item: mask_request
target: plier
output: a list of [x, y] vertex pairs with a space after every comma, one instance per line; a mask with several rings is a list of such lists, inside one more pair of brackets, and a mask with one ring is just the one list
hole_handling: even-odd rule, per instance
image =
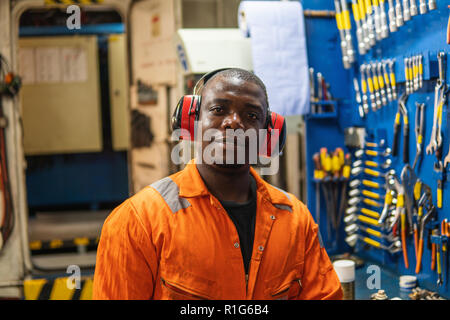
[[396, 157], [398, 150], [398, 136], [400, 132], [400, 124], [401, 118], [403, 115], [403, 162], [408, 164], [409, 160], [409, 123], [407, 111], [406, 106], [406, 102], [409, 96], [405, 93], [403, 93], [398, 102], [398, 108], [395, 119], [394, 126], [394, 135], [392, 149], [392, 155]]
[[423, 141], [424, 119], [424, 114], [425, 104], [423, 103], [420, 104], [416, 102], [415, 128], [416, 144], [416, 154], [414, 162], [412, 167], [413, 169], [414, 170], [418, 162], [419, 158], [422, 153], [423, 149], [422, 147]]
[[428, 189], [421, 197], [418, 204], [419, 208], [419, 215], [421, 215], [421, 212], [425, 211], [427, 214], [423, 215], [420, 221], [419, 238], [419, 243], [417, 255], [416, 274], [420, 273], [423, 252], [424, 236], [424, 232], [425, 226], [429, 220], [435, 219], [436, 213], [436, 209], [432, 202], [432, 194]]

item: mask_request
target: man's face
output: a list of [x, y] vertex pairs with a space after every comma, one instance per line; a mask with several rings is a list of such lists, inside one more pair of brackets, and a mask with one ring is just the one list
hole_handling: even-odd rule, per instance
[[[256, 152], [258, 143], [259, 130], [264, 128], [267, 110], [265, 94], [262, 88], [253, 82], [243, 80], [236, 77], [227, 77], [219, 75], [207, 82], [202, 92], [202, 100], [199, 120], [203, 135], [201, 143], [204, 161], [208, 163], [205, 155], [210, 154], [214, 148], [216, 157], [221, 156], [223, 160], [222, 164], [213, 161], [212, 166], [221, 169], [235, 169], [249, 166], [249, 153]], [[213, 133], [208, 136], [208, 132]]]

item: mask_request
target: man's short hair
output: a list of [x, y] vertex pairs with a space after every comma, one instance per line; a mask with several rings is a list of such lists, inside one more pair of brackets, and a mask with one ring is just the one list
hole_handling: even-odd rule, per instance
[[227, 78], [236, 78], [245, 81], [251, 82], [257, 85], [263, 90], [265, 99], [266, 107], [269, 108], [268, 96], [265, 84], [263, 83], [261, 79], [252, 72], [244, 69], [238, 68], [231, 68], [219, 72], [213, 75], [208, 81], [209, 82], [218, 76], [221, 76]]

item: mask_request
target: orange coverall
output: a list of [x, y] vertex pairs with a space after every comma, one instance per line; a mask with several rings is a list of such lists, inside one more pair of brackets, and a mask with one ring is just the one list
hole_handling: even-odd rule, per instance
[[272, 186], [259, 177], [255, 170], [251, 169], [257, 185], [257, 207], [254, 242], [249, 274], [245, 274], [238, 234], [234, 225], [217, 198], [209, 193], [193, 161], [191, 161], [182, 171], [148, 186], [124, 202], [111, 213], [104, 223], [98, 248], [93, 291], [93, 299], [222, 299], [233, 300], [256, 299], [342, 299], [343, 294], [340, 283], [327, 254], [322, 246], [318, 229], [305, 205], [294, 196]]

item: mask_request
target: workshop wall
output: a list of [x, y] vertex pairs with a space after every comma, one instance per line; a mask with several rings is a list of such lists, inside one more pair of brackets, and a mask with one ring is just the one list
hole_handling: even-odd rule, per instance
[[[446, 32], [449, 11], [446, 4], [438, 1], [436, 10], [414, 16], [395, 32], [377, 43], [367, 54], [360, 56], [356, 51], [356, 62], [347, 70], [343, 68], [339, 34], [335, 19], [307, 21], [308, 43], [310, 66], [323, 73], [325, 78], [330, 82], [337, 106], [337, 114], [312, 114], [306, 118], [308, 185], [308, 206], [314, 217], [317, 207], [316, 201], [313, 154], [320, 152], [320, 147], [326, 147], [329, 151], [341, 146], [346, 153], [351, 153], [354, 161], [357, 148], [348, 148], [344, 142], [346, 128], [358, 127], [366, 130], [366, 141], [379, 143], [384, 139], [386, 143], [382, 149], [393, 147], [394, 131], [394, 121], [398, 108], [398, 100], [389, 102], [374, 113], [370, 107], [368, 113], [363, 119], [359, 115], [359, 104], [356, 99], [357, 95], [352, 82], [355, 77], [361, 90], [360, 66], [365, 63], [395, 58], [394, 71], [397, 82], [397, 90], [399, 99], [405, 89], [404, 58], [419, 54], [423, 54], [423, 87], [409, 95], [406, 104], [409, 121], [409, 162], [412, 167], [416, 152], [415, 122], [416, 110], [416, 102], [425, 104], [425, 121], [423, 143], [423, 153], [415, 170], [418, 177], [431, 188], [433, 203], [436, 208], [436, 220], [426, 226], [421, 272], [415, 273], [416, 261], [413, 236], [408, 235], [406, 242], [409, 265], [406, 269], [401, 249], [395, 254], [368, 245], [362, 241], [358, 241], [354, 247], [349, 247], [345, 241], [346, 233], [344, 229], [346, 225], [342, 222], [338, 231], [338, 242], [335, 230], [327, 230], [326, 204], [320, 189], [320, 228], [328, 253], [332, 255], [350, 251], [400, 275], [409, 274], [417, 276], [420, 285], [438, 292], [444, 296], [450, 296], [448, 285], [437, 286], [437, 265], [432, 271], [432, 242], [443, 238], [430, 236], [431, 228], [450, 216], [449, 182], [444, 179], [448, 168], [444, 172], [443, 195], [443, 208], [437, 208], [437, 182], [441, 174], [435, 170], [436, 155], [425, 154], [425, 147], [430, 143], [435, 98], [434, 92], [438, 75], [438, 66], [437, 53], [443, 51], [447, 57], [449, 47], [446, 43]], [[391, 166], [399, 179], [405, 164], [403, 160], [403, 121], [401, 121], [397, 156], [388, 156], [393, 161]], [[449, 149], [449, 119], [448, 106], [444, 104], [442, 116], [442, 131], [443, 141], [442, 160], [446, 156]], [[312, 44], [313, 35], [322, 40], [328, 38], [331, 49], [324, 51], [317, 40]], [[352, 175], [350, 179], [366, 178], [383, 184], [386, 180], [364, 175]], [[353, 46], [357, 50], [355, 21], [351, 13]], [[317, 4], [320, 9], [335, 10], [331, 1], [327, 4]], [[384, 195], [384, 189], [368, 189]], [[380, 213], [382, 209], [366, 206]], [[382, 161], [383, 157], [379, 156], [373, 160]], [[366, 154], [363, 160], [372, 160]], [[448, 62], [445, 68], [448, 75]], [[384, 230], [378, 227], [373, 228], [377, 230]], [[386, 245], [390, 242], [380, 241]], [[368, 237], [378, 241], [376, 237]], [[333, 90], [337, 85], [339, 90]], [[383, 199], [379, 200], [383, 204]]]

